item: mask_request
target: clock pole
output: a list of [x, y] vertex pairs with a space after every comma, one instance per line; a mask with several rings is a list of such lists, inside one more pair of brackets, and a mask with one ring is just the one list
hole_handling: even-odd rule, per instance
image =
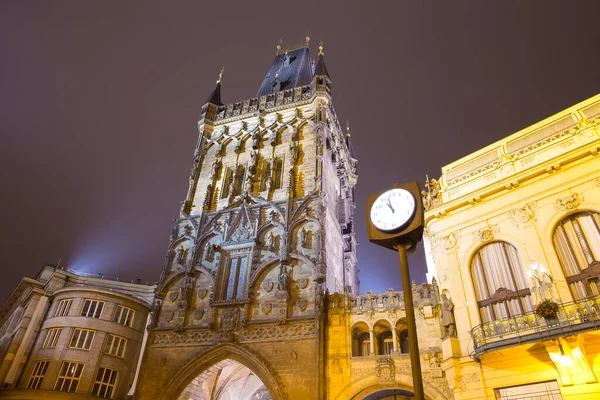
[[399, 255], [401, 275], [407, 322], [407, 331], [412, 374], [413, 381], [414, 397], [417, 400], [424, 400], [424, 393], [421, 368], [415, 317], [411, 284], [408, 261], [407, 250], [412, 244], [411, 243], [399, 242], [396, 247]]
[[403, 184], [395, 184], [393, 188], [369, 196], [367, 200], [367, 232], [370, 242], [398, 252], [399, 257], [404, 299], [407, 323], [407, 329], [409, 349], [413, 381], [414, 399], [419, 400], [424, 400], [424, 393], [414, 308], [407, 252], [414, 252], [418, 243], [422, 240], [424, 225], [424, 209], [421, 198], [421, 192], [417, 182], [410, 182]]

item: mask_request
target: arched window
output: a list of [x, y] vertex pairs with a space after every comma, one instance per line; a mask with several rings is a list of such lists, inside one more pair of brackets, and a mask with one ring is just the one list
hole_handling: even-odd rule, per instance
[[569, 216], [561, 221], [556, 228], [553, 235], [553, 243], [560, 263], [571, 291], [575, 299], [580, 299], [590, 296], [600, 295], [600, 214], [596, 212], [581, 212]]
[[529, 312], [533, 309], [531, 294], [527, 284], [526, 274], [518, 252], [514, 246], [505, 242], [492, 242], [479, 249], [471, 261], [471, 272], [480, 311], [481, 318], [483, 322], [496, 320]]

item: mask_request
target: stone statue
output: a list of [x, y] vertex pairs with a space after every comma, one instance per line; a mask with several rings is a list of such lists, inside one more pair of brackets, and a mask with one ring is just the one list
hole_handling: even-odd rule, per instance
[[260, 133], [257, 131], [252, 134], [252, 148], [254, 149], [258, 149], [259, 145], [260, 137]]
[[257, 169], [259, 155], [257, 151], [252, 150], [250, 154], [250, 160], [249, 169], [252, 174], [254, 174], [256, 171], [256, 167]]
[[289, 285], [289, 273], [285, 265], [281, 264], [280, 270], [278, 278], [278, 284], [277, 286], [278, 290], [283, 291], [288, 291]]
[[211, 243], [207, 243], [206, 245], [205, 252], [205, 258], [206, 260], [210, 260], [213, 258], [215, 251], [215, 245]]
[[252, 175], [249, 174], [246, 178], [245, 185], [245, 192], [252, 192], [253, 186], [253, 180]]
[[431, 369], [436, 368], [440, 368], [441, 365], [440, 360], [436, 353], [431, 353], [429, 361], [430, 367]]
[[187, 257], [188, 249], [184, 247], [180, 247], [178, 250], [178, 253], [177, 262], [182, 265], [186, 263]]
[[295, 142], [291, 142], [289, 146], [290, 154], [290, 159], [292, 163], [292, 165], [295, 165], [296, 164], [298, 160], [299, 150], [296, 143]]
[[455, 320], [453, 310], [454, 306], [451, 300], [447, 298], [446, 294], [442, 294], [442, 324], [444, 328], [444, 338], [451, 337], [456, 337]]
[[304, 249], [305, 248], [307, 247], [308, 231], [307, 231], [304, 226], [300, 232], [300, 239], [301, 245]]
[[217, 175], [221, 165], [221, 163], [220, 159], [216, 159], [212, 166], [211, 175], [213, 178]]
[[269, 251], [273, 251], [275, 250], [275, 246], [276, 238], [273, 232], [270, 232], [267, 236], [265, 245], [266, 243], [267, 248]]

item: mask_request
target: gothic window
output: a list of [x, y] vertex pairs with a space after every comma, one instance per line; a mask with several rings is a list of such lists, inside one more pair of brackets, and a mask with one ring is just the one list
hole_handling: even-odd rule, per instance
[[223, 287], [222, 292], [223, 299], [227, 300], [240, 299], [244, 297], [244, 292], [247, 276], [247, 258], [248, 254], [243, 254], [241, 255], [235, 255], [230, 257], [229, 259], [223, 274]]
[[505, 242], [492, 242], [480, 248], [471, 261], [471, 272], [482, 322], [492, 321], [531, 312], [533, 308], [531, 293], [528, 287], [525, 271], [518, 252], [514, 246]]
[[231, 168], [226, 168], [224, 175], [222, 188], [221, 193], [221, 199], [227, 198], [229, 195], [229, 191], [231, 183], [233, 180], [233, 172]]
[[273, 164], [272, 172], [273, 186], [273, 190], [282, 188], [283, 184], [282, 179], [283, 181], [283, 159], [279, 157], [278, 157], [274, 159]]
[[600, 294], [600, 283], [599, 279], [600, 269], [599, 263], [600, 259], [600, 214], [596, 212], [581, 212], [569, 216], [560, 222], [554, 231], [553, 242], [559, 261], [571, 291], [575, 299], [580, 299], [590, 296], [596, 296]]

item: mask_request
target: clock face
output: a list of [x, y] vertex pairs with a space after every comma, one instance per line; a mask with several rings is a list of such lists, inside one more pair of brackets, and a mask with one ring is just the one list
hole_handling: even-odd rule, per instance
[[389, 232], [394, 231], [400, 228], [410, 221], [414, 214], [416, 209], [416, 204], [413, 195], [405, 189], [395, 188], [382, 193], [374, 202], [370, 211], [370, 217], [373, 224], [376, 228], [382, 231]]

